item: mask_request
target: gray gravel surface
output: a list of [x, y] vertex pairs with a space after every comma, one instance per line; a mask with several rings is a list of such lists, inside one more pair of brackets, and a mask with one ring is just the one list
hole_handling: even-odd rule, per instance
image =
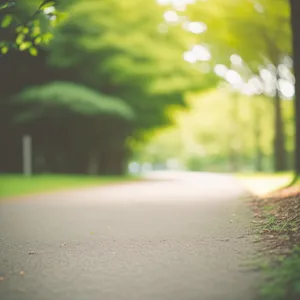
[[82, 300], [86, 299], [123, 300], [255, 300], [260, 275], [255, 271], [250, 269], [249, 263], [257, 251], [250, 228], [250, 215], [246, 203], [247, 194], [232, 177], [211, 174], [166, 172], [152, 175], [152, 181], [61, 192], [35, 196], [0, 202], [0, 300]]

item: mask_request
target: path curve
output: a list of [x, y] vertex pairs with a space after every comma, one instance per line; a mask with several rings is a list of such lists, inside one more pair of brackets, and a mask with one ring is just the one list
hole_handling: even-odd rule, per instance
[[143, 182], [62, 192], [30, 197], [21, 201], [0, 202], [0, 279], [0, 299], [11, 300], [80, 300], [88, 299], [121, 300], [255, 300], [259, 275], [247, 266], [249, 261], [255, 254], [255, 246], [250, 228], [250, 215], [245, 203], [248, 196], [234, 179], [228, 176], [205, 173], [155, 173], [149, 182]]

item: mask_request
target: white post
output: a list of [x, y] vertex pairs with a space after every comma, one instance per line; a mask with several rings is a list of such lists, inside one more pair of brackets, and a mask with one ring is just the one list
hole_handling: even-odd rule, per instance
[[31, 136], [27, 135], [26, 135], [24, 136], [23, 137], [23, 174], [26, 176], [31, 176], [32, 174], [32, 141]]

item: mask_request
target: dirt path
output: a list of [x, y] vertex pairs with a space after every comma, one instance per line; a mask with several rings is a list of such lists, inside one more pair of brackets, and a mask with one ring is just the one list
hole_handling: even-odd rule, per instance
[[0, 299], [11, 300], [81, 300], [85, 299], [124, 300], [250, 300], [255, 299], [258, 274], [244, 266], [255, 253], [255, 246], [248, 226], [250, 222], [245, 202], [240, 200], [246, 195], [234, 179], [224, 176], [205, 174], [176, 173], [160, 175], [161, 179], [173, 179], [161, 181], [145, 182], [117, 186], [94, 188], [32, 197], [26, 200], [0, 203], [0, 279]]

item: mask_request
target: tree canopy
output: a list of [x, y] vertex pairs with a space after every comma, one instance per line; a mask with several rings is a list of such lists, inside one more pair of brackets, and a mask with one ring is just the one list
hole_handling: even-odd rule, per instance
[[[1, 150], [2, 158], [11, 153], [20, 157], [19, 141], [22, 134], [29, 132], [33, 135], [38, 149], [38, 156], [44, 157], [44, 168], [59, 171], [113, 173], [121, 172], [132, 152], [141, 156], [142, 149], [158, 150], [155, 155], [161, 159], [173, 153], [173, 148], [184, 156], [183, 160], [190, 165], [206, 165], [197, 163], [210, 155], [213, 159], [218, 151], [220, 160], [229, 159], [236, 169], [236, 163], [232, 157], [241, 157], [248, 163], [255, 161], [257, 169], [265, 168], [262, 158], [274, 155], [274, 169], [281, 170], [290, 165], [292, 123], [291, 102], [294, 95], [294, 78], [292, 68], [289, 18], [290, 10], [287, 0], [238, 1], [232, 0], [199, 1], [135, 0], [88, 0], [44, 1], [35, 0], [18, 2], [13, 7], [8, 0], [1, 8], [1, 34], [3, 33], [1, 66], [3, 71], [0, 80], [4, 83], [0, 92], [2, 109], [0, 132], [6, 135], [10, 132], [8, 146]], [[154, 133], [154, 146], [149, 142], [143, 146], [144, 137]], [[46, 141], [40, 129], [51, 132], [51, 137]], [[178, 121], [169, 110], [174, 107], [177, 112]], [[261, 110], [268, 110], [268, 116], [262, 116]], [[81, 157], [82, 164], [78, 163], [74, 156]], [[253, 123], [254, 127], [252, 131], [247, 128]], [[197, 103], [189, 100], [191, 94]], [[170, 122], [175, 126], [174, 130], [169, 127]], [[17, 170], [18, 161], [12, 169]]]
[[[211, 90], [199, 93], [192, 93], [186, 96], [186, 109], [174, 108], [168, 111], [173, 124], [155, 131], [145, 136], [145, 142], [132, 141], [131, 145], [134, 149], [136, 154], [135, 159], [141, 163], [150, 162], [156, 165], [166, 165], [169, 159], [176, 159], [182, 167], [198, 171], [222, 171], [226, 172], [233, 171], [272, 171], [272, 155], [273, 151], [272, 142], [275, 129], [271, 126], [273, 117], [272, 104], [268, 98], [263, 96], [252, 97], [238, 94], [233, 97], [232, 91], [225, 87], [218, 90]], [[286, 125], [286, 149], [292, 154], [294, 133], [293, 122], [293, 101], [285, 101], [283, 106], [284, 114], [284, 121]], [[289, 160], [290, 168], [293, 161]]]
[[32, 121], [52, 114], [56, 114], [60, 111], [82, 115], [90, 116], [110, 116], [128, 120], [133, 120], [134, 116], [132, 109], [121, 100], [105, 95], [99, 93], [91, 89], [81, 85], [69, 82], [52, 82], [41, 86], [33, 87], [26, 89], [16, 96], [16, 103], [23, 106], [25, 109], [22, 113], [18, 115], [18, 120], [27, 121]]
[[183, 53], [188, 47], [190, 40], [190, 35], [179, 27], [164, 24], [163, 14], [164, 10], [153, 1], [118, 1], [114, 0], [98, 1], [93, 0], [85, 1], [72, 1], [68, 9], [73, 12], [57, 29], [54, 41], [51, 45], [49, 63], [60, 70], [68, 70], [72, 78], [108, 94], [120, 97], [126, 101], [135, 111], [137, 115], [139, 127], [149, 127], [158, 125], [165, 121], [161, 108], [169, 104], [182, 103], [182, 95], [187, 90], [211, 84], [207, 77], [202, 76], [182, 59]]
[[[90, 0], [69, 0], [61, 2], [46, 1], [42, 3], [37, 1], [18, 3], [12, 12], [6, 10], [5, 14], [14, 14], [13, 19], [32, 20], [20, 29], [16, 28], [13, 21], [4, 29], [10, 42], [18, 42], [18, 29], [23, 34], [22, 39], [32, 43], [39, 54], [37, 58], [30, 57], [25, 48], [12, 47], [2, 60], [2, 66], [6, 72], [1, 100], [4, 111], [2, 121], [13, 132], [9, 144], [17, 145], [21, 134], [28, 131], [32, 134], [39, 149], [39, 155], [46, 159], [45, 168], [52, 170], [70, 170], [71, 162], [65, 163], [71, 158], [66, 156], [66, 151], [78, 152], [83, 161], [93, 160], [99, 172], [120, 172], [128, 155], [127, 138], [131, 135], [136, 135], [144, 130], [160, 126], [169, 122], [164, 109], [171, 105], [182, 105], [185, 91], [211, 85], [217, 78], [213, 73], [205, 77], [183, 59], [183, 53], [189, 46], [194, 37], [179, 26], [167, 24], [164, 19], [164, 9], [154, 1], [128, 0], [123, 1], [111, 0], [100, 1]], [[36, 43], [36, 37], [31, 34], [39, 31], [51, 38], [51, 44]], [[62, 146], [72, 135], [72, 129], [81, 140], [78, 146], [75, 138], [69, 141], [69, 145]], [[76, 170], [84, 172], [85, 168], [72, 159]], [[40, 17], [45, 19], [48, 25], [57, 25], [44, 27], [45, 31], [39, 29], [42, 24]], [[52, 133], [46, 142], [40, 128]], [[12, 152], [7, 145], [7, 149], [2, 149], [3, 157]], [[61, 168], [55, 157], [65, 157]], [[60, 12], [68, 12], [66, 18], [60, 18]], [[58, 117], [68, 115], [69, 123], [63, 122], [64, 118]], [[66, 129], [58, 134], [58, 124]], [[18, 69], [12, 68], [12, 64], [18, 65]], [[45, 154], [51, 148], [52, 154]], [[103, 166], [105, 160], [109, 166]], [[24, 122], [16, 124], [16, 120]], [[18, 101], [10, 102], [12, 98]]]

